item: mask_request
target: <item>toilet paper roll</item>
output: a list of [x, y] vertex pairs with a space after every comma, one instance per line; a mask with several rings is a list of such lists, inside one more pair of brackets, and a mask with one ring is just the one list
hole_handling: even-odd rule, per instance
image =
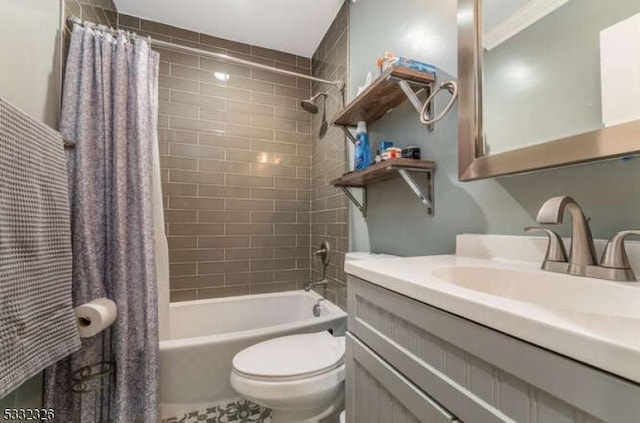
[[88, 303], [75, 307], [74, 312], [79, 332], [81, 338], [88, 338], [96, 335], [112, 325], [117, 316], [117, 306], [113, 301], [107, 298], [98, 298]]

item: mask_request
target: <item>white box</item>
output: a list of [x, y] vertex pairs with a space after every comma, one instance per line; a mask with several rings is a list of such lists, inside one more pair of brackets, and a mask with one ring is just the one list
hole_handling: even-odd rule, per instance
[[602, 108], [602, 115], [604, 126], [611, 126], [634, 120], [640, 120], [640, 13], [632, 17], [601, 31], [600, 36]]

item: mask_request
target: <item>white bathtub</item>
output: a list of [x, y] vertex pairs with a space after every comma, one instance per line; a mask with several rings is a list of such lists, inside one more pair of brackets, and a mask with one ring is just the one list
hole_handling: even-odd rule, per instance
[[281, 293], [253, 295], [174, 303], [170, 304], [170, 330], [169, 339], [160, 342], [160, 400], [164, 408], [184, 407], [189, 404], [210, 404], [237, 396], [229, 382], [232, 359], [236, 353], [251, 345], [264, 340], [289, 334], [331, 330], [337, 335], [343, 335], [346, 329], [346, 313], [328, 301], [321, 302], [321, 316], [313, 317], [312, 308], [320, 296], [313, 292], [291, 291]]

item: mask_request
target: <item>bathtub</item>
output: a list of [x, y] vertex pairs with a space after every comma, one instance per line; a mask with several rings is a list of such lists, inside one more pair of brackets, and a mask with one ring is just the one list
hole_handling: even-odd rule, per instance
[[313, 316], [312, 307], [321, 296], [313, 292], [290, 291], [279, 293], [252, 295], [174, 303], [170, 304], [170, 328], [169, 339], [160, 342], [160, 401], [165, 409], [190, 405], [204, 406], [238, 396], [229, 383], [232, 360], [235, 354], [247, 347], [263, 340], [290, 334], [332, 330], [335, 335], [343, 335], [346, 329], [346, 313], [327, 300], [321, 303], [321, 313], [319, 317]]

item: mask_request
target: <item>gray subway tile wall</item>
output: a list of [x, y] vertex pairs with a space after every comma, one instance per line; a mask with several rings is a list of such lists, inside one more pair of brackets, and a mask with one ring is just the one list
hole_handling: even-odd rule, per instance
[[[348, 204], [342, 193], [328, 183], [345, 171], [346, 151], [341, 132], [332, 127], [322, 140], [317, 136], [321, 115], [311, 116], [299, 107], [299, 101], [327, 88], [301, 79], [185, 53], [156, 48], [161, 54], [159, 135], [166, 221], [170, 248], [172, 301], [298, 289], [312, 277], [320, 277], [321, 267], [311, 255], [323, 238], [330, 240], [334, 252], [328, 274], [330, 282], [328, 298], [345, 308], [346, 279], [343, 270], [344, 252], [348, 250]], [[347, 80], [348, 7], [343, 6], [312, 59], [227, 40], [118, 13], [111, 0], [65, 0], [66, 14], [160, 39], [221, 53], [289, 70], [331, 79]], [[343, 106], [338, 92], [332, 91], [327, 103], [328, 117]]]
[[[332, 186], [330, 181], [340, 176], [348, 170], [346, 142], [344, 135], [339, 128], [330, 127], [322, 139], [318, 136], [322, 115], [321, 111], [312, 119], [311, 212], [311, 250], [314, 251], [325, 238], [332, 246], [331, 261], [326, 273], [329, 284], [327, 296], [333, 302], [346, 310], [346, 276], [344, 272], [344, 257], [349, 248], [348, 231], [348, 201], [342, 191]], [[348, 81], [348, 3], [344, 4], [312, 58], [312, 75], [326, 79]], [[343, 101], [340, 93], [330, 88], [326, 104], [327, 118], [343, 108]], [[312, 278], [321, 278], [322, 264], [316, 260], [312, 262]], [[313, 94], [327, 90], [327, 86], [313, 83]]]
[[[161, 53], [160, 78], [159, 136], [166, 222], [169, 244], [171, 301], [177, 301], [278, 291], [301, 288], [310, 278], [311, 206], [311, 116], [299, 107], [299, 101], [310, 97], [311, 87], [307, 80], [175, 51], [153, 48]], [[210, 51], [219, 52], [305, 74], [311, 74], [311, 59], [219, 38], [120, 14], [118, 28]]]
[[115, 28], [117, 25], [117, 20], [118, 16], [116, 7], [113, 0], [65, 0], [64, 5], [65, 9], [64, 14], [67, 17], [74, 16], [83, 20], [100, 24]]

